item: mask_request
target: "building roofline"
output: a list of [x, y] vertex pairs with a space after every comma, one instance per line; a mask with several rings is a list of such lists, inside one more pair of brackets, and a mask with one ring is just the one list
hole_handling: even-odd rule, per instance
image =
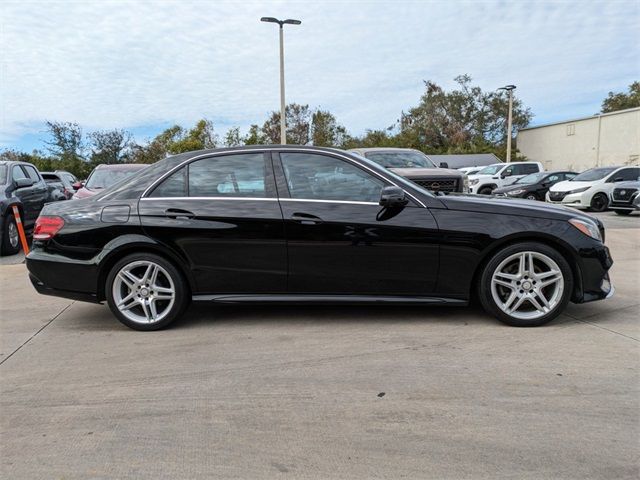
[[588, 120], [596, 119], [600, 117], [610, 116], [615, 115], [637, 111], [640, 111], [640, 107], [636, 107], [628, 109], [620, 110], [612, 112], [595, 114], [591, 116], [570, 119], [561, 121], [553, 122], [532, 126], [518, 129], [520, 131], [531, 130], [550, 126], [566, 124], [567, 123], [571, 123]]

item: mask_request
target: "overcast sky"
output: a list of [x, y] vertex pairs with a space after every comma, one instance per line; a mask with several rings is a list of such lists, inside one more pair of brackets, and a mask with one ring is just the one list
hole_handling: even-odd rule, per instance
[[1, 111], [0, 116], [0, 146], [27, 150], [42, 147], [44, 120], [75, 121], [87, 129], [130, 128], [139, 142], [176, 122], [187, 127], [203, 116], [213, 121], [219, 134], [231, 127], [262, 123], [270, 111], [279, 108], [277, 26], [259, 22], [261, 16], [302, 19], [302, 25], [285, 27], [285, 47], [287, 100], [331, 110], [351, 133], [359, 134], [368, 128], [383, 128], [392, 124], [403, 110], [417, 104], [424, 89], [423, 80], [430, 79], [450, 88], [456, 75], [468, 72], [484, 90], [512, 83], [517, 85], [517, 95], [533, 110], [535, 124], [597, 113], [607, 92], [625, 90], [632, 81], [640, 79], [640, 0], [576, 1], [275, 1], [271, 2], [193, 1], [3, 1], [0, 10]]

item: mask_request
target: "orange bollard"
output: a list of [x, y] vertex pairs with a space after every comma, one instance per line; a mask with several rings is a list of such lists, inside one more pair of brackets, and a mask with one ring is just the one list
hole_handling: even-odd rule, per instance
[[21, 242], [25, 256], [29, 253], [29, 248], [20, 215], [18, 207], [14, 204], [12, 207], [15, 220]]

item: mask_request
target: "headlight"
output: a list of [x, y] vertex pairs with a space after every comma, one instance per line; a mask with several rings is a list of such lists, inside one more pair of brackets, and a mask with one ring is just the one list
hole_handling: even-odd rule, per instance
[[594, 223], [575, 218], [568, 220], [570, 224], [579, 230], [584, 234], [599, 241], [603, 241], [598, 227]]
[[590, 189], [592, 187], [583, 187], [581, 188], [569, 191], [568, 194], [572, 194], [581, 193], [586, 191]]
[[467, 193], [469, 189], [469, 180], [467, 175], [464, 175], [463, 180], [463, 193]]
[[507, 192], [507, 195], [520, 195], [526, 192], [525, 191], [524, 189], [518, 189], [516, 190], [515, 190]]
[[471, 179], [469, 182], [470, 185], [475, 185], [479, 183], [479, 179]]

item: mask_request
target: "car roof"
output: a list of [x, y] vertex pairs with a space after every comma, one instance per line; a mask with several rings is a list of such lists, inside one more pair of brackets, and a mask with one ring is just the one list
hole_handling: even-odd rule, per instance
[[424, 154], [424, 153], [416, 149], [411, 148], [391, 147], [367, 147], [365, 148], [354, 148], [346, 150], [352, 152], [404, 152], [408, 151], [417, 152]]
[[126, 164], [99, 164], [94, 168], [102, 170], [104, 169], [109, 170], [129, 170], [143, 168], [148, 166], [148, 164], [143, 164], [130, 163]]

